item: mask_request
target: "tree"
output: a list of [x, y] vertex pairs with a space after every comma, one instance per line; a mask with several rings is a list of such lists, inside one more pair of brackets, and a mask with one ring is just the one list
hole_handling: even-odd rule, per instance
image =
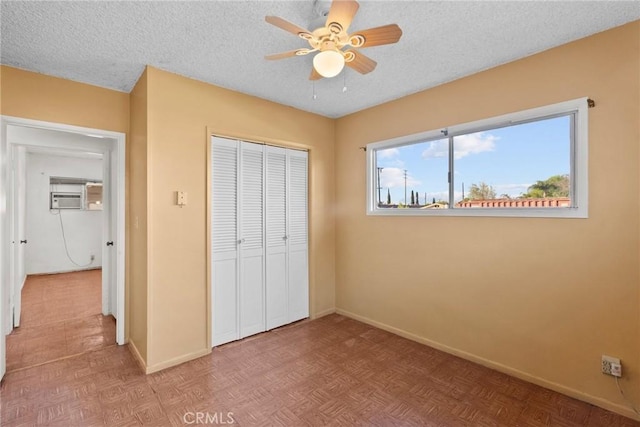
[[436, 202], [435, 196], [434, 198], [433, 196], [432, 203], [433, 204], [437, 203]]
[[569, 197], [570, 180], [569, 175], [555, 175], [543, 181], [538, 181], [527, 188], [527, 192], [521, 197], [528, 198], [564, 197]]
[[479, 184], [472, 184], [469, 190], [467, 198], [471, 200], [482, 200], [495, 199], [497, 194], [494, 188], [490, 185], [484, 182], [480, 182]]
[[387, 199], [387, 203], [385, 204], [390, 205], [391, 205], [391, 201], [390, 190], [388, 189]]
[[416, 190], [415, 197], [415, 203], [416, 205], [420, 205], [419, 198], [419, 194]]
[[415, 203], [415, 197], [413, 189], [411, 192], [411, 205], [414, 205]]

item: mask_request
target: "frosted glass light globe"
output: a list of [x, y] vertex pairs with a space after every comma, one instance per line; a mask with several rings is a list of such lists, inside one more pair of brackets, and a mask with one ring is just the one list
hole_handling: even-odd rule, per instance
[[342, 70], [344, 68], [345, 62], [343, 55], [337, 51], [333, 50], [326, 50], [315, 55], [313, 62], [315, 70], [322, 76], [326, 78], [330, 78], [339, 74]]

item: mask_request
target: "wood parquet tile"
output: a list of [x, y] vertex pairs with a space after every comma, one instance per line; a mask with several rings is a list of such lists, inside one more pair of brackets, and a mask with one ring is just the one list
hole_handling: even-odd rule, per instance
[[[144, 375], [126, 347], [112, 346], [7, 374], [0, 390], [0, 425], [5, 426], [164, 426], [209, 425], [264, 426], [485, 426], [638, 427], [640, 423], [408, 340], [339, 315], [333, 315], [312, 321], [305, 321], [213, 349], [210, 355], [154, 374]], [[203, 418], [196, 424], [197, 414], [209, 419]]]
[[115, 319], [111, 316], [102, 316], [101, 270], [86, 271], [60, 274], [28, 276], [22, 291], [22, 306], [20, 326], [7, 337], [7, 372], [17, 370], [109, 346], [115, 344]]

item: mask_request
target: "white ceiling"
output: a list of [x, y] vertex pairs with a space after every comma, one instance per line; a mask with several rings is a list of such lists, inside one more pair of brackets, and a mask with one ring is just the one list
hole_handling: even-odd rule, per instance
[[[309, 80], [312, 56], [266, 61], [264, 55], [305, 47], [306, 41], [264, 22], [265, 15], [276, 15], [306, 28], [318, 17], [313, 1], [64, 1], [0, 1], [0, 58], [2, 64], [126, 92], [131, 90], [146, 64], [203, 81], [329, 117], [339, 117], [611, 28], [640, 18], [640, 1], [500, 1], [381, 1], [361, 0], [359, 11], [349, 29], [354, 31], [396, 22], [405, 32], [398, 44], [364, 49], [363, 53], [379, 63], [375, 71], [363, 76], [348, 68], [336, 78], [315, 82], [316, 100], [313, 96], [314, 85]], [[345, 80], [348, 90], [343, 92]]]

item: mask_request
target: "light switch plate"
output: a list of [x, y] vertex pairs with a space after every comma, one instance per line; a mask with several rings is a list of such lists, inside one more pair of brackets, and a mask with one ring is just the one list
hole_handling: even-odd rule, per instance
[[183, 191], [177, 191], [176, 194], [176, 205], [181, 206], [181, 207], [186, 205], [187, 203], [187, 193]]

